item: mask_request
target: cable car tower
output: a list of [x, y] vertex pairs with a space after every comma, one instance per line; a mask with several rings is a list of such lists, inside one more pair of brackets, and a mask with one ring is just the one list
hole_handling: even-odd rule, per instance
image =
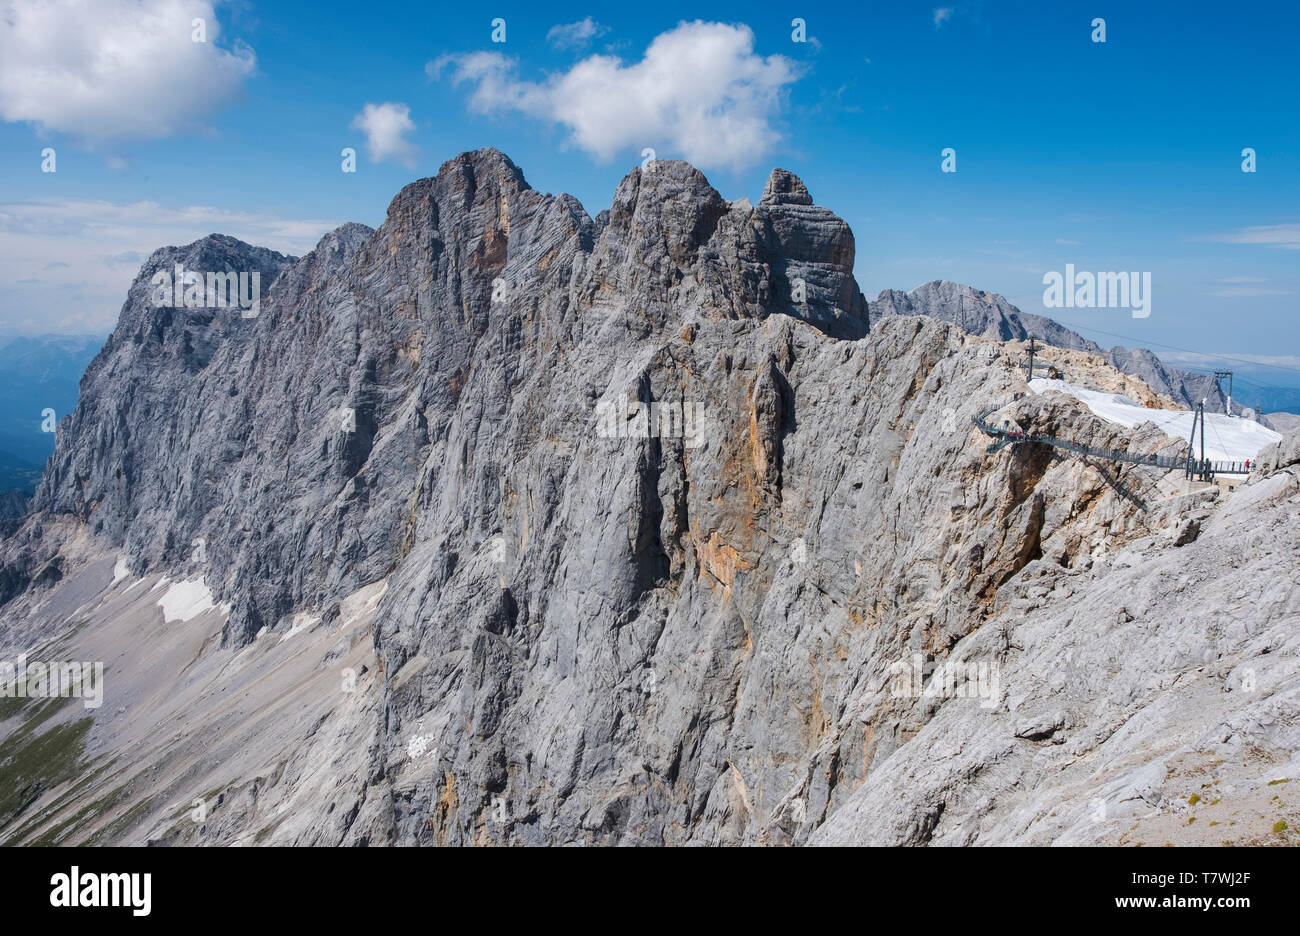
[[[1202, 481], [1213, 481], [1213, 474], [1205, 457], [1205, 424], [1204, 399], [1194, 412], [1194, 420], [1188, 443], [1186, 470], [1186, 478], [1191, 479], [1196, 478]], [[1193, 455], [1198, 425], [1200, 430], [1200, 457], [1199, 461], [1194, 460]]]
[[1226, 378], [1228, 382], [1228, 390], [1226, 396], [1226, 412], [1229, 417], [1233, 416], [1231, 410], [1232, 396], [1232, 388], [1233, 370], [1216, 370], [1214, 373], [1214, 379], [1222, 392], [1222, 385], [1218, 382]]
[[1065, 380], [1064, 371], [1054, 363], [1035, 363], [1035, 355], [1037, 350], [1036, 339], [1031, 336], [1026, 365], [1027, 380], [1032, 380], [1035, 376], [1035, 369], [1039, 371], [1038, 376], [1043, 376], [1055, 380]]

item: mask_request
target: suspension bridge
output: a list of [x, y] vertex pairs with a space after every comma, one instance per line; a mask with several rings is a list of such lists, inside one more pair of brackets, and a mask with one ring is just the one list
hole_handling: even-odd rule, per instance
[[1216, 475], [1249, 475], [1251, 470], [1246, 462], [1208, 460], [1194, 457], [1193, 443], [1198, 422], [1201, 428], [1201, 446], [1204, 453], [1204, 420], [1199, 408], [1185, 456], [1142, 455], [1120, 450], [1091, 446], [1055, 437], [1044, 433], [1022, 431], [1005, 419], [1001, 427], [988, 420], [992, 414], [1024, 398], [1027, 394], [1021, 393], [972, 417], [972, 422], [984, 433], [995, 440], [985, 450], [992, 453], [1010, 445], [1023, 444], [1043, 444], [1080, 456], [1088, 456], [1114, 462], [1161, 468], [1166, 470], [1183, 469], [1188, 477], [1211, 482]]

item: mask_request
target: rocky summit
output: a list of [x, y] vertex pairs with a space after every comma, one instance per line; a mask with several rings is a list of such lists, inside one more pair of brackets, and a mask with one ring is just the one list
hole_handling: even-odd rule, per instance
[[[1285, 436], [1237, 488], [1187, 481], [1183, 471], [1076, 456], [1039, 444], [991, 448], [972, 417], [1136, 456], [1180, 456], [1186, 441], [1106, 422], [1064, 394], [1029, 392], [1019, 340], [1032, 335], [999, 297], [946, 283], [866, 301], [853, 278], [854, 234], [789, 171], [774, 170], [759, 201], [725, 201], [691, 165], [660, 160], [623, 178], [608, 209], [591, 218], [574, 198], [535, 192], [507, 156], [488, 148], [459, 156], [398, 194], [378, 230], [349, 223], [298, 259], [218, 235], [149, 256], [57, 439], [30, 514], [0, 545], [0, 659], [14, 666], [16, 692], [0, 700], [0, 838], [9, 843], [420, 845], [675, 844], [1120, 844], [1297, 842], [1275, 824], [1297, 804], [1300, 739], [1300, 434]], [[152, 284], [175, 269], [260, 275], [258, 307], [158, 306]], [[1179, 398], [1051, 326], [1095, 381], [1141, 399]], [[102, 700], [43, 692], [61, 660], [102, 663]]]

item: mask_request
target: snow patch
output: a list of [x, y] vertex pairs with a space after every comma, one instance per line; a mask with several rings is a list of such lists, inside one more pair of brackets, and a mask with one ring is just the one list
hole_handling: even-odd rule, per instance
[[230, 605], [218, 605], [214, 603], [212, 593], [201, 577], [194, 580], [187, 580], [171, 584], [163, 597], [156, 602], [163, 610], [166, 624], [175, 621], [187, 622], [208, 610], [218, 609], [225, 613], [229, 613]]
[[[110, 588], [115, 586], [124, 579], [132, 577], [125, 557], [120, 557], [115, 564], [113, 571], [113, 578]], [[125, 587], [123, 595], [142, 585], [147, 580], [144, 576], [133, 581]]]
[[407, 754], [409, 759], [413, 760], [417, 760], [430, 753], [436, 753], [436, 737], [433, 735], [417, 736], [410, 739], [407, 746]]
[[300, 612], [294, 618], [290, 628], [286, 633], [281, 636], [280, 642], [282, 643], [292, 637], [309, 629], [319, 623], [321, 619], [319, 615], [312, 615], [307, 612]]
[[[1190, 436], [1195, 413], [1185, 410], [1150, 409], [1120, 394], [1106, 393], [1078, 387], [1061, 380], [1036, 378], [1028, 384], [1035, 393], [1054, 391], [1064, 393], [1081, 401], [1095, 414], [1106, 421], [1133, 428], [1150, 421], [1168, 435], [1185, 440]], [[1282, 435], [1251, 420], [1214, 413], [1205, 413], [1205, 458], [1216, 461], [1242, 461], [1255, 458], [1260, 450], [1281, 440]], [[1195, 456], [1200, 458], [1200, 433], [1199, 428]]]
[[340, 604], [340, 618], [339, 629], [346, 629], [364, 618], [368, 618], [372, 614], [388, 588], [387, 579], [383, 579], [361, 588], [344, 598]]

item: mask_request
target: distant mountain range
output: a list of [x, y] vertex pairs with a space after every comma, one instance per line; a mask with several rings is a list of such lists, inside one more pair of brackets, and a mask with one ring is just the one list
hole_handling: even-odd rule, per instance
[[[936, 279], [907, 292], [885, 289], [869, 305], [872, 322], [890, 315], [928, 315], [954, 324], [971, 334], [1002, 340], [1027, 340], [1032, 337], [1048, 345], [1096, 354], [1122, 372], [1141, 378], [1156, 391], [1168, 395], [1181, 405], [1192, 408], [1205, 399], [1207, 412], [1226, 412], [1225, 392], [1210, 374], [1180, 369], [1165, 362], [1149, 349], [1117, 346], [1107, 350], [1048, 317], [1023, 312], [1000, 295], [953, 282]], [[1233, 389], [1233, 412], [1237, 414], [1246, 406], [1259, 413], [1261, 422], [1283, 433], [1300, 422], [1300, 388], [1270, 387], [1250, 378], [1258, 369], [1249, 364], [1236, 367], [1238, 381]]]
[[44, 335], [0, 338], [0, 492], [16, 491], [30, 496], [40, 478], [46, 460], [54, 449], [54, 433], [42, 431], [45, 409], [54, 410], [55, 420], [60, 420], [76, 406], [80, 378], [104, 342], [103, 336]]
[[[1147, 349], [1116, 346], [1107, 350], [1047, 317], [1022, 312], [1002, 296], [953, 282], [937, 280], [926, 283], [907, 293], [896, 290], [884, 290], [869, 304], [872, 322], [889, 315], [928, 315], [954, 324], [971, 334], [1002, 340], [1027, 340], [1032, 337], [1049, 345], [1096, 354], [1124, 373], [1139, 377], [1158, 392], [1168, 395], [1181, 405], [1192, 408], [1204, 398], [1208, 412], [1226, 412], [1226, 396], [1212, 376], [1184, 370], [1168, 365]], [[1261, 412], [1283, 408], [1287, 405], [1267, 406], [1269, 402], [1293, 405], [1300, 400], [1300, 391], [1296, 391], [1295, 400], [1263, 400], [1238, 390], [1234, 395], [1234, 413], [1242, 406], [1250, 406]]]

